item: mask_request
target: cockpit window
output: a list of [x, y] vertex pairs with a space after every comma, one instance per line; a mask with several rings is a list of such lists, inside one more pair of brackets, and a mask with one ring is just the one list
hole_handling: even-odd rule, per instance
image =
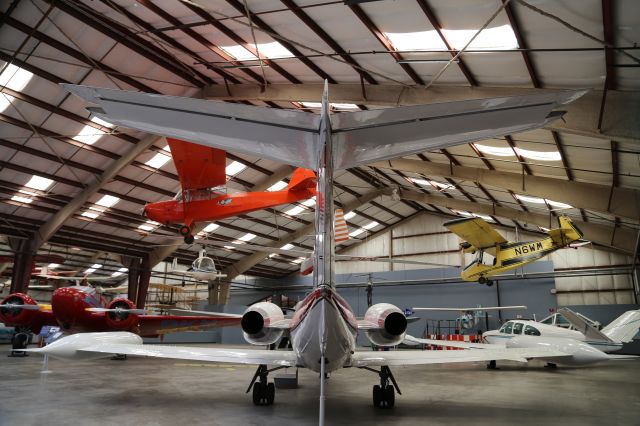
[[513, 334], [521, 334], [522, 332], [523, 326], [524, 324], [519, 322], [518, 323], [514, 323], [513, 330]]
[[540, 331], [536, 328], [532, 326], [528, 325], [527, 325], [524, 330], [524, 334], [526, 335], [539, 336], [541, 335]]
[[216, 271], [215, 265], [212, 259], [207, 257], [203, 257], [203, 258], [196, 259], [196, 261], [194, 261], [194, 266], [193, 264], [194, 269], [201, 271], [212, 272]]
[[503, 325], [499, 331], [500, 333], [511, 334], [512, 332], [513, 322], [509, 321]]

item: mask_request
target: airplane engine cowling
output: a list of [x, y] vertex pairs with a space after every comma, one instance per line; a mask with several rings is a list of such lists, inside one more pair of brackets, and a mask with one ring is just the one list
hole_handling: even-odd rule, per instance
[[11, 308], [2, 308], [2, 305], [10, 304], [13, 305], [37, 305], [38, 303], [32, 298], [26, 294], [22, 293], [13, 293], [0, 302], [0, 321], [10, 326], [28, 327], [37, 320], [38, 310], [28, 310], [15, 307]]
[[269, 302], [261, 302], [251, 305], [245, 312], [241, 320], [241, 326], [244, 333], [244, 338], [248, 343], [258, 345], [268, 345], [277, 342], [282, 336], [284, 332], [282, 329], [277, 329], [269, 328], [269, 325], [285, 319], [281, 308], [274, 304]]
[[132, 309], [136, 309], [135, 304], [130, 300], [122, 298], [118, 298], [109, 303], [107, 307], [109, 309], [124, 309], [120, 312], [106, 312], [106, 322], [109, 328], [117, 330], [133, 330], [138, 324], [138, 315], [130, 313], [124, 310]]
[[385, 303], [380, 303], [372, 306], [366, 311], [364, 319], [367, 322], [377, 324], [379, 328], [375, 329], [366, 329], [365, 333], [368, 339], [374, 344], [380, 346], [394, 346], [400, 344], [404, 339], [407, 326], [407, 320], [403, 312], [397, 307], [391, 304]]

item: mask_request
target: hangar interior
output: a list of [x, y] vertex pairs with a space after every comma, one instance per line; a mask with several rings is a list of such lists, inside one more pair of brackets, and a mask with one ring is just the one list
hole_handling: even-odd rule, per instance
[[[293, 307], [310, 290], [310, 278], [298, 276], [304, 257], [235, 247], [253, 244], [276, 249], [314, 251], [314, 198], [193, 226], [194, 244], [183, 243], [179, 224], [160, 224], [140, 214], [146, 204], [173, 199], [182, 187], [165, 137], [113, 125], [90, 115], [85, 101], [69, 93], [62, 84], [75, 84], [289, 110], [319, 113], [323, 82], [328, 82], [332, 114], [474, 99], [542, 93], [554, 90], [588, 89], [587, 93], [564, 108], [564, 117], [538, 129], [337, 171], [334, 180], [335, 205], [344, 211], [350, 239], [336, 247], [336, 253], [380, 260], [336, 262], [338, 287], [359, 317], [366, 312], [368, 285], [375, 303], [386, 301], [402, 308], [527, 304], [525, 312], [492, 314], [483, 330], [497, 328], [508, 318], [541, 319], [565, 306], [605, 325], [626, 310], [638, 309], [640, 226], [640, 73], [640, 4], [632, 0], [535, 1], [525, 0], [278, 0], [15, 0], [0, 2], [0, 299], [21, 291], [46, 304], [55, 289], [74, 283], [37, 277], [36, 267], [106, 279], [96, 284], [108, 299], [120, 292], [140, 308], [147, 306], [242, 313], [250, 304], [265, 300]], [[456, 218], [483, 218], [508, 241], [538, 240], [557, 227], [559, 215], [567, 215], [584, 234], [584, 241], [556, 251], [544, 259], [500, 275], [491, 287], [461, 280], [460, 272], [476, 256], [460, 250], [460, 238], [442, 225]], [[282, 190], [289, 183], [294, 167], [229, 150], [226, 154], [226, 193]], [[163, 341], [244, 344], [241, 330], [229, 327], [207, 331], [167, 334]], [[203, 248], [225, 278], [200, 283], [175, 272], [189, 267]], [[451, 313], [426, 313], [407, 329], [414, 335], [432, 334], [436, 325], [456, 318]], [[627, 352], [640, 354], [638, 341], [627, 346]], [[235, 246], [206, 245], [210, 239]], [[358, 344], [369, 344], [361, 335]]]

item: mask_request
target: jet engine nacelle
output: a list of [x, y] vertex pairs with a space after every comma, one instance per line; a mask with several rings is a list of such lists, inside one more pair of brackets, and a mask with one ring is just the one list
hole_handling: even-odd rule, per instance
[[109, 309], [115, 309], [117, 312], [106, 312], [106, 323], [111, 329], [120, 330], [126, 330], [128, 331], [134, 329], [138, 322], [138, 315], [127, 311], [136, 308], [135, 304], [130, 300], [122, 298], [118, 298], [109, 303], [107, 307]]
[[374, 344], [380, 346], [394, 346], [400, 344], [404, 339], [407, 326], [407, 320], [403, 312], [397, 307], [391, 304], [385, 303], [380, 303], [372, 306], [366, 311], [364, 319], [367, 323], [377, 324], [378, 328], [370, 329], [365, 329], [365, 333], [368, 339]]
[[584, 342], [569, 338], [530, 336], [524, 335], [520, 335], [507, 340], [506, 347], [511, 348], [544, 348], [552, 350], [557, 350], [572, 356], [555, 357], [543, 358], [548, 362], [565, 365], [586, 365], [609, 360], [611, 357], [607, 354], [595, 348]]
[[277, 328], [269, 328], [270, 325], [284, 320], [284, 316], [281, 308], [274, 304], [269, 302], [262, 302], [251, 305], [245, 312], [241, 320], [241, 326], [244, 333], [245, 340], [251, 344], [260, 345], [269, 345], [278, 341], [282, 337], [284, 330]]
[[[37, 306], [38, 304], [35, 300], [26, 294], [22, 293], [12, 293], [0, 302], [0, 321], [10, 326], [29, 327], [35, 322], [38, 316], [38, 309], [24, 309], [19, 307], [18, 305], [30, 305]], [[4, 305], [11, 305], [11, 307], [1, 307]]]

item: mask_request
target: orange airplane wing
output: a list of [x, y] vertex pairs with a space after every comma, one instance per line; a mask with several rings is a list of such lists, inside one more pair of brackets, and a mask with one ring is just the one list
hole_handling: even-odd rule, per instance
[[176, 139], [167, 138], [173, 159], [183, 191], [190, 189], [201, 189], [219, 186], [226, 183], [226, 152], [221, 150]]

